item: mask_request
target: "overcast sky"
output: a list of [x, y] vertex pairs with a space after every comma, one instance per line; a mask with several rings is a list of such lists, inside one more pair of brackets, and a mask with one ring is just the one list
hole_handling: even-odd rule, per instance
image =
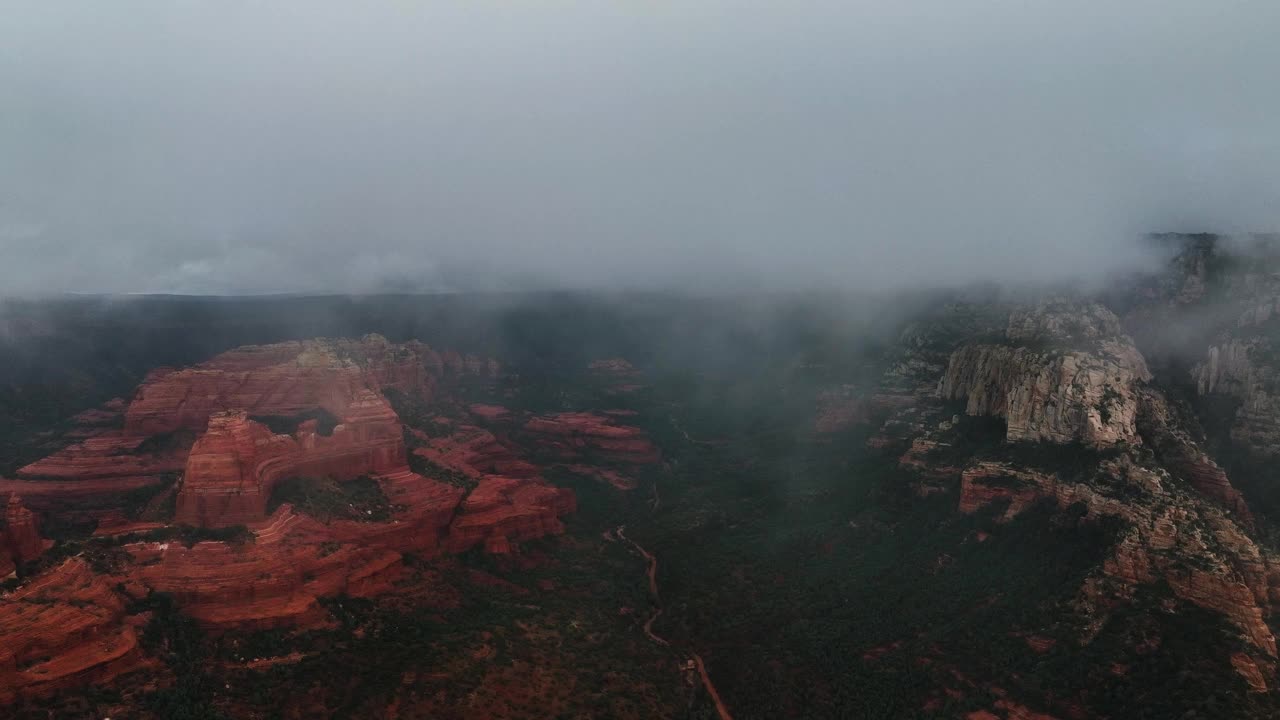
[[1216, 0], [1000, 1], [440, 0], [409, 2], [178, 0], [0, 1], [0, 294], [71, 291], [232, 293], [541, 287], [895, 286], [977, 279], [1024, 279], [1097, 272], [1133, 258], [1133, 237], [1152, 229], [1278, 230], [1280, 221], [1280, 2]]

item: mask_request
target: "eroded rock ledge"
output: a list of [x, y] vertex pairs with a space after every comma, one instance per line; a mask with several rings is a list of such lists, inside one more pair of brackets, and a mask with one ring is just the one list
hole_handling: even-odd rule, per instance
[[1082, 442], [1095, 447], [1137, 440], [1138, 384], [1152, 379], [1145, 362], [1128, 337], [1119, 333], [1119, 322], [1115, 315], [1099, 305], [1089, 305], [1080, 310], [1070, 304], [1043, 304], [1034, 311], [1016, 311], [1010, 318], [1003, 344], [969, 344], [954, 352], [937, 390], [943, 400], [966, 400], [965, 412], [970, 415], [993, 415], [1007, 419], [1007, 439], [1014, 441]]
[[[43, 509], [60, 512], [89, 504], [100, 523], [98, 536], [124, 536], [118, 541], [93, 546], [104, 552], [89, 562], [79, 557], [44, 571], [0, 599], [0, 702], [109, 678], [147, 664], [134, 629], [146, 620], [126, 616], [130, 602], [163, 592], [184, 612], [210, 630], [317, 626], [329, 622], [319, 598], [342, 593], [364, 597], [388, 591], [403, 571], [402, 552], [427, 557], [479, 547], [494, 553], [510, 553], [518, 543], [564, 532], [561, 517], [577, 508], [573, 492], [542, 481], [539, 467], [519, 457], [485, 429], [460, 424], [412, 431], [417, 453], [441, 471], [441, 477], [426, 477], [409, 469], [405, 428], [383, 393], [391, 388], [429, 404], [457, 377], [492, 378], [502, 371], [495, 361], [448, 352], [439, 354], [420, 343], [393, 344], [376, 335], [357, 340], [319, 340], [240, 348], [192, 368], [152, 372], [123, 411], [123, 428], [80, 433], [81, 441], [23, 469], [17, 480], [0, 481], [0, 489], [21, 493]], [[389, 518], [321, 521], [285, 504], [267, 514], [273, 487], [289, 477], [314, 477], [340, 481], [370, 477], [387, 500]], [[33, 514], [13, 495], [0, 536], [0, 569], [7, 574], [45, 550]], [[181, 474], [172, 492], [173, 516], [162, 521], [131, 522], [113, 505], [129, 491], [162, 487]], [[638, 462], [648, 461], [653, 448], [628, 429], [603, 421], [581, 427], [590, 444]], [[246, 525], [237, 541], [188, 543], [144, 539], [172, 524], [210, 528]]]
[[[875, 446], [906, 447], [899, 465], [910, 472], [918, 495], [959, 490], [958, 510], [967, 514], [997, 503], [1004, 508], [1000, 522], [1011, 520], [1033, 504], [1046, 501], [1090, 518], [1120, 520], [1121, 535], [1105, 561], [1081, 587], [1077, 603], [1086, 643], [1116, 607], [1131, 600], [1139, 587], [1164, 582], [1177, 600], [1220, 614], [1235, 628], [1248, 649], [1237, 653], [1231, 663], [1254, 691], [1263, 691], [1276, 681], [1277, 642], [1267, 620], [1280, 608], [1280, 558], [1262, 548], [1248, 535], [1254, 519], [1244, 498], [1202, 446], [1200, 429], [1186, 409], [1171, 402], [1153, 384], [1146, 362], [1110, 311], [1098, 305], [1055, 301], [1013, 311], [1002, 333], [955, 348], [936, 383], [935, 407], [925, 403], [895, 412], [873, 438]], [[1233, 351], [1215, 356], [1201, 368], [1201, 392], [1256, 390], [1255, 374], [1244, 365], [1247, 353]], [[964, 440], [954, 428], [967, 421], [944, 408], [947, 401], [963, 400], [965, 415], [1003, 418], [1003, 440]], [[1058, 466], [1059, 460], [1035, 461], [1043, 452], [1056, 459], [1071, 446], [1079, 448], [1070, 470]], [[1041, 452], [1036, 444], [1067, 446]]]

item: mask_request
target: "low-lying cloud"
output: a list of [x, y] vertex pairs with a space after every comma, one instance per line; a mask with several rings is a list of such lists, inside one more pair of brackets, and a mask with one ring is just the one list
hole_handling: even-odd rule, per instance
[[1053, 279], [1104, 272], [1141, 258], [1136, 236], [1151, 230], [1251, 231], [1280, 229], [1280, 85], [1273, 76], [1280, 63], [1280, 4], [1178, 0], [1121, 2], [769, 2], [714, 0], [639, 2], [201, 2], [46, 3], [6, 2], [0, 39], [0, 295], [73, 291], [228, 293], [492, 289], [542, 287], [897, 287], [982, 280]]

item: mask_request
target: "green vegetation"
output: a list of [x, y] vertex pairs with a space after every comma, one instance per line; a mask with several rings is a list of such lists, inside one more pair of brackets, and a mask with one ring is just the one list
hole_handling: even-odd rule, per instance
[[408, 457], [408, 464], [411, 470], [420, 475], [466, 489], [472, 489], [477, 485], [477, 481], [464, 473], [440, 465], [418, 455], [410, 453]]
[[316, 432], [322, 436], [330, 436], [341, 420], [328, 411], [322, 408], [315, 409], [289, 416], [265, 415], [252, 415], [250, 419], [265, 425], [275, 434], [293, 434], [303, 422], [313, 420], [317, 422]]
[[268, 512], [272, 512], [283, 503], [291, 503], [296, 510], [316, 518], [326, 523], [336, 520], [350, 520], [362, 522], [387, 522], [398, 509], [386, 496], [377, 480], [367, 476], [361, 476], [354, 479], [340, 482], [330, 478], [316, 478], [294, 477], [279, 481], [275, 485], [268, 503]]
[[[434, 418], [441, 414], [441, 408], [432, 406], [421, 397], [405, 393], [393, 388], [386, 388], [383, 392], [402, 422], [409, 427], [416, 428], [425, 432], [432, 437], [444, 436], [449, 434], [449, 425], [437, 422]], [[406, 439], [410, 447], [420, 442], [410, 434], [406, 433]]]
[[215, 694], [219, 688], [219, 680], [207, 663], [208, 651], [204, 636], [194, 621], [180, 612], [170, 597], [161, 593], [153, 593], [130, 609], [134, 612], [151, 612], [151, 618], [142, 633], [140, 640], [149, 653], [163, 660], [172, 674], [172, 679], [156, 691], [143, 696], [142, 703], [150, 711], [163, 718], [178, 720], [226, 720], [232, 716], [218, 709]]

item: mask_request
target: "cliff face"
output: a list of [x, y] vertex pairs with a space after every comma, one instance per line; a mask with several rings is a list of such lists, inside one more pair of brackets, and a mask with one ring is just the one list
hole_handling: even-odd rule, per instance
[[257, 416], [293, 416], [319, 408], [342, 418], [362, 390], [392, 388], [429, 396], [446, 367], [440, 356], [422, 343], [391, 344], [380, 336], [371, 335], [359, 340], [315, 340], [246, 347], [224, 353], [201, 365], [183, 370], [162, 369], [151, 373], [135, 395], [125, 414], [125, 433], [144, 436], [184, 429], [203, 430], [210, 416], [223, 410], [238, 409]]
[[1139, 394], [1138, 427], [1142, 438], [1171, 472], [1185, 480], [1201, 494], [1233, 512], [1237, 521], [1248, 527], [1253, 525], [1253, 516], [1242, 493], [1232, 485], [1224, 469], [1209, 456], [1195, 436], [1200, 434], [1194, 420], [1186, 409], [1177, 408], [1158, 392], [1145, 387]]
[[1089, 518], [1119, 518], [1127, 529], [1098, 574], [1086, 582], [1080, 598], [1092, 614], [1118, 604], [1138, 586], [1164, 579], [1178, 598], [1225, 616], [1266, 662], [1273, 662], [1277, 655], [1276, 640], [1265, 619], [1273, 612], [1280, 594], [1276, 573], [1280, 568], [1280, 557], [1263, 552], [1234, 520], [1213, 504], [1180, 490], [1172, 477], [1140, 466], [1125, 458], [1105, 464], [1100, 469], [1110, 481], [1105, 484], [1063, 481], [1051, 474], [1027, 470], [1005, 462], [978, 461], [963, 470], [958, 510], [970, 514], [998, 500], [1009, 503], [1000, 519], [1008, 521], [1039, 500], [1050, 499], [1061, 509], [1077, 504], [1084, 507]]
[[318, 434], [314, 420], [302, 424], [293, 436], [273, 434], [266, 426], [250, 420], [243, 411], [223, 412], [210, 417], [207, 432], [193, 445], [177, 500], [176, 521], [201, 526], [222, 526], [257, 521], [265, 517], [267, 503], [276, 481], [293, 476], [331, 477], [340, 480], [395, 471], [406, 466], [402, 429], [394, 412], [382, 397], [365, 388], [348, 406], [346, 416], [329, 437]]
[[0, 577], [13, 571], [15, 566], [38, 558], [46, 548], [46, 543], [40, 534], [36, 515], [25, 507], [17, 494], [10, 494], [6, 507], [3, 526], [0, 530], [0, 571]]
[[1225, 338], [1220, 344], [1209, 348], [1204, 360], [1192, 370], [1199, 395], [1229, 398], [1238, 404], [1230, 432], [1232, 440], [1241, 447], [1259, 456], [1274, 457], [1280, 454], [1280, 396], [1276, 393], [1280, 385], [1280, 357], [1274, 351], [1275, 343], [1266, 337]]
[[461, 552], [481, 544], [488, 552], [502, 554], [510, 552], [511, 543], [564, 532], [564, 526], [559, 517], [576, 510], [576, 499], [572, 491], [547, 485], [535, 476], [539, 469], [535, 465], [519, 459], [488, 430], [461, 424], [447, 436], [429, 437], [419, 431], [414, 431], [420, 446], [414, 449], [414, 454], [441, 468], [466, 478], [475, 484], [465, 494], [442, 542], [448, 552]]
[[105, 480], [158, 475], [182, 470], [189, 442], [178, 442], [174, 447], [152, 450], [145, 447], [146, 436], [127, 435], [117, 431], [109, 431], [79, 442], [19, 469], [19, 477], [33, 479], [52, 479], [64, 481]]
[[993, 415], [1007, 419], [1009, 441], [1081, 442], [1098, 447], [1136, 440], [1137, 384], [1151, 377], [1143, 359], [1127, 337], [1119, 334], [1119, 320], [1109, 311], [1097, 305], [1087, 305], [1082, 313], [1065, 304], [1048, 304], [1033, 310], [1013, 313], [1004, 337], [1009, 344], [979, 344], [963, 346], [953, 354], [937, 389], [941, 398], [965, 400], [968, 415]]
[[168, 593], [187, 614], [208, 628], [260, 629], [317, 626], [328, 616], [317, 599], [342, 593], [354, 596], [365, 596], [387, 591], [402, 569], [400, 553], [371, 543], [335, 542], [323, 526], [283, 505], [279, 512], [256, 529], [253, 543], [241, 545], [205, 541], [188, 548], [178, 543], [138, 543], [125, 546], [131, 566], [126, 574], [139, 598], [149, 591]]
[[[1206, 449], [1191, 409], [1168, 399], [1156, 386], [1144, 358], [1110, 311], [1096, 304], [1054, 301], [1014, 310], [996, 340], [963, 343], [953, 350], [936, 380], [938, 401], [964, 400], [966, 416], [996, 416], [1006, 421], [1003, 440], [977, 441], [956, 434], [964, 418], [951, 418], [925, 401], [895, 410], [871, 442], [875, 446], [910, 445], [899, 466], [910, 472], [918, 495], [958, 491], [957, 510], [968, 515], [993, 504], [1003, 508], [997, 520], [1004, 523], [1044, 500], [1089, 522], [1108, 518], [1122, 529], [1106, 560], [1081, 586], [1076, 603], [1082, 643], [1089, 642], [1115, 609], [1130, 601], [1138, 588], [1161, 582], [1178, 602], [1205, 609], [1226, 619], [1248, 649], [1232, 659], [1232, 666], [1256, 692], [1274, 683], [1278, 647], [1268, 621], [1280, 605], [1280, 560], [1249, 536], [1255, 520], [1247, 501]], [[1202, 392], [1226, 386], [1251, 395], [1259, 389], [1257, 377], [1232, 350], [1200, 370]], [[904, 377], [927, 378], [934, 363], [928, 357], [899, 364], [910, 371], [887, 374], [884, 388], [900, 386]], [[1083, 446], [1072, 463], [1059, 464], [1061, 453], [1038, 448], [1074, 443]]]
[[2, 524], [0, 524], [0, 579], [14, 574], [20, 564], [38, 557], [44, 550], [45, 544], [39, 533], [35, 516], [23, 506], [17, 495], [11, 493]]
[[486, 476], [464, 499], [450, 528], [445, 547], [449, 552], [462, 552], [481, 543], [488, 552], [503, 554], [510, 552], [511, 543], [564, 533], [564, 526], [558, 517], [576, 510], [576, 500], [572, 492], [523, 479]]
[[519, 458], [506, 446], [499, 442], [491, 431], [470, 425], [457, 425], [447, 435], [429, 436], [418, 430], [411, 431], [418, 444], [413, 451], [416, 456], [474, 479], [478, 479], [489, 473], [510, 477], [530, 477], [538, 474], [537, 466]]
[[17, 697], [30, 694], [48, 694], [87, 683], [99, 683], [145, 665], [134, 626], [126, 621], [125, 600], [111, 588], [108, 578], [94, 572], [82, 559], [70, 559], [10, 594], [0, 596], [0, 702], [11, 702]]

